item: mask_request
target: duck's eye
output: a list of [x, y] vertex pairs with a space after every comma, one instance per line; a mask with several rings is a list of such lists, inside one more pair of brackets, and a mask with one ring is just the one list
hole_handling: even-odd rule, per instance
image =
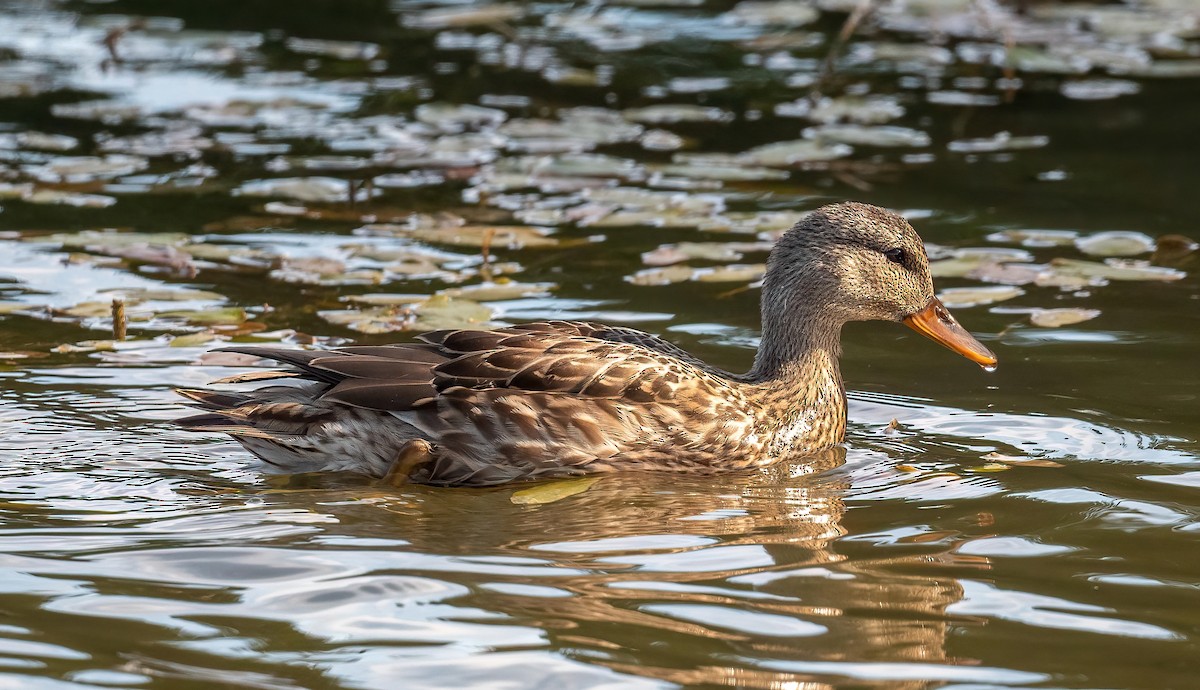
[[887, 259], [893, 263], [902, 264], [904, 263], [906, 256], [904, 249], [900, 248], [892, 248], [883, 252]]

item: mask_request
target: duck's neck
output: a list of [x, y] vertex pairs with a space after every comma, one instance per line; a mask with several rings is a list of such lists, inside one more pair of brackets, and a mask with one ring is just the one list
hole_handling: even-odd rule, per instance
[[846, 401], [839, 363], [842, 323], [818, 313], [771, 314], [764, 308], [761, 345], [752, 368], [743, 380], [752, 386], [761, 410], [763, 431], [767, 432], [772, 455], [809, 452], [841, 441], [844, 435], [846, 412]]

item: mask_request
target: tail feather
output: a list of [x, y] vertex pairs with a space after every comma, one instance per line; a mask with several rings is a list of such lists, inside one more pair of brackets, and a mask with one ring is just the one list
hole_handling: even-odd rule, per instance
[[229, 376], [218, 379], [211, 382], [212, 385], [245, 383], [285, 378], [289, 378], [304, 377], [303, 373], [299, 371], [281, 370], [268, 370], [262, 371], [248, 372]]
[[228, 410], [250, 402], [254, 399], [249, 395], [202, 389], [194, 389], [176, 388], [176, 393], [192, 401], [194, 405], [203, 409], [215, 411]]
[[247, 437], [264, 439], [274, 441], [278, 440], [282, 435], [277, 432], [256, 428], [219, 414], [200, 414], [174, 420], [174, 423], [190, 431], [199, 431], [230, 434], [236, 438]]

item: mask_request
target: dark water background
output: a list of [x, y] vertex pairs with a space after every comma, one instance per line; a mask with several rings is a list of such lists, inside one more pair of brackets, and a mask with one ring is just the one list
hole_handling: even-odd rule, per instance
[[[771, 233], [706, 231], [702, 219], [804, 211], [846, 197], [904, 210], [928, 242], [953, 249], [1022, 247], [987, 235], [1032, 229], [1198, 236], [1200, 173], [1200, 12], [1186, 1], [1102, 5], [1034, 3], [1025, 16], [989, 3], [888, 3], [864, 20], [823, 79], [822, 64], [853, 3], [782, 3], [794, 19], [755, 24], [725, 2], [472, 5], [398, 2], [117, 2], [0, 4], [0, 592], [0, 688], [632, 688], [647, 687], [866, 688], [1191, 688], [1200, 670], [1199, 258], [1165, 243], [1132, 256], [1186, 275], [1067, 288], [1027, 284], [1009, 301], [955, 310], [1001, 360], [991, 375], [893, 324], [854, 324], [846, 330], [843, 369], [852, 397], [847, 447], [797, 466], [711, 478], [629, 475], [606, 478], [584, 493], [546, 505], [514, 505], [511, 490], [386, 489], [353, 477], [262, 478], [229, 439], [182, 434], [166, 422], [185, 411], [169, 390], [229, 374], [203, 353], [227, 339], [316, 345], [403, 340], [407, 332], [364, 333], [343, 297], [371, 293], [424, 295], [482, 281], [480, 248], [359, 229], [375, 218], [418, 227], [539, 225], [557, 245], [490, 247], [492, 269], [519, 284], [554, 284], [421, 317], [509, 321], [592, 317], [660, 333], [722, 367], [747, 368], [759, 326], [753, 278], [636, 285], [644, 253], [670, 243], [770, 242]], [[776, 107], [809, 97], [815, 81], [824, 97], [890, 95], [904, 111], [885, 119], [929, 140], [907, 149], [859, 143], [835, 160], [768, 165], [786, 178], [703, 184], [697, 171], [649, 174], [679, 153], [734, 153], [797, 137], [814, 119], [779, 115]], [[615, 186], [662, 191], [638, 224], [588, 224], [560, 214]], [[252, 195], [251, 180], [313, 176], [376, 181], [377, 197], [349, 205], [333, 183], [319, 183], [320, 200]], [[619, 112], [665, 102], [718, 108], [715, 122], [629, 123]], [[1020, 308], [1098, 309], [1092, 319], [1055, 328], [1035, 326]], [[433, 278], [411, 275], [375, 255], [416, 246], [435, 264]], [[114, 295], [129, 301], [132, 341], [112, 346], [106, 309]], [[1069, 244], [1025, 249], [1038, 267], [1057, 259], [1103, 261]], [[999, 134], [1048, 138], [1028, 148], [966, 143]], [[107, 228], [148, 234], [135, 243], [65, 234]], [[695, 268], [762, 262], [761, 246], [738, 259], [691, 259]], [[677, 216], [688, 200], [709, 199], [672, 228], [646, 218]], [[204, 289], [177, 302], [136, 289]], [[938, 288], [979, 286], [980, 279], [949, 277]], [[571, 120], [568, 107], [612, 110]], [[97, 100], [126, 109], [70, 109]], [[296, 37], [372, 44], [305, 44]], [[504, 128], [539, 117], [524, 135]], [[497, 109], [463, 115], [461, 103]]]

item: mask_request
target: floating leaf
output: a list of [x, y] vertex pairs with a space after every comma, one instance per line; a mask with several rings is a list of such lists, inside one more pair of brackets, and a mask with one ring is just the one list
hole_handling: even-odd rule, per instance
[[215, 340], [220, 340], [224, 338], [210, 331], [203, 331], [202, 332], [173, 337], [169, 343], [169, 347], [194, 347], [206, 344]]
[[[299, 177], [295, 178], [278, 178], [251, 180], [244, 183], [233, 192], [237, 195], [264, 197], [282, 197], [311, 202], [341, 202], [350, 200], [350, 187], [348, 181], [329, 177]], [[368, 199], [368, 189], [360, 188], [355, 191], [355, 199], [362, 201]]]
[[46, 189], [38, 189], [23, 198], [27, 203], [45, 205], [61, 205], [82, 208], [107, 208], [117, 203], [116, 198], [103, 195], [78, 193], [60, 190]]
[[992, 286], [988, 287], [951, 288], [941, 291], [938, 296], [948, 308], [963, 308], [990, 304], [1014, 298], [1024, 294], [1024, 290], [1016, 287], [1006, 286]]
[[582, 477], [584, 478], [551, 481], [532, 487], [515, 491], [510, 498], [511, 502], [518, 505], [541, 505], [555, 502], [586, 491], [599, 480], [599, 477]]
[[1157, 267], [1141, 262], [1119, 261], [1110, 259], [1103, 263], [1099, 263], [1061, 258], [1056, 258], [1051, 261], [1051, 265], [1059, 274], [1124, 281], [1172, 281], [1182, 279], [1186, 274], [1182, 271], [1164, 267]]
[[[33, 131], [19, 132], [11, 138], [16, 147], [36, 150], [61, 152], [76, 148], [79, 144], [79, 140], [67, 135], [46, 133]], [[4, 148], [4, 137], [0, 134], [0, 148]]]
[[972, 153], [1005, 151], [1046, 147], [1049, 142], [1049, 138], [1045, 136], [1032, 136], [1014, 137], [1008, 132], [1000, 132], [992, 137], [986, 138], [957, 140], [949, 143], [946, 147], [951, 151]]
[[1002, 463], [1007, 465], [1052, 468], [1059, 468], [1065, 466], [1061, 463], [1044, 459], [1005, 455], [997, 452], [990, 452], [981, 458], [992, 463]]
[[380, 45], [372, 43], [352, 41], [341, 41], [288, 37], [284, 43], [286, 48], [295, 53], [326, 56], [342, 60], [372, 60], [380, 54]]
[[1001, 463], [987, 463], [983, 465], [975, 466], [966, 468], [967, 471], [983, 473], [992, 473], [1005, 471], [1011, 469], [1009, 465]]
[[[944, 47], [919, 43], [879, 42], [859, 42], [850, 46], [850, 61], [857, 63], [867, 63], [877, 61], [889, 61], [901, 63], [917, 63], [929, 65], [945, 65], [954, 62], [954, 53]], [[849, 9], [854, 10], [853, 3]]]
[[445, 132], [459, 132], [469, 129], [498, 126], [509, 117], [504, 110], [468, 104], [455, 104], [439, 102], [419, 105], [414, 114], [419, 121], [437, 128]]
[[648, 269], [637, 272], [625, 279], [632, 284], [642, 286], [649, 286], [666, 285], [691, 280], [696, 269], [683, 265], [676, 265], [663, 268]]
[[21, 302], [11, 301], [0, 301], [0, 315], [16, 313], [16, 312], [34, 310], [40, 308], [36, 305]]
[[456, 328], [489, 326], [493, 315], [491, 309], [479, 303], [465, 299], [456, 299], [443, 295], [434, 295], [427, 298], [415, 300], [409, 303], [358, 310], [330, 310], [318, 312], [320, 316], [331, 323], [366, 333], [384, 333], [413, 330], [423, 331]]
[[686, 243], [663, 245], [653, 251], [642, 253], [642, 259], [644, 264], [652, 266], [663, 266], [693, 259], [697, 259], [713, 261], [734, 261], [742, 258], [743, 254], [738, 249], [737, 243]]
[[1016, 46], [1006, 51], [1006, 55], [998, 60], [1022, 72], [1061, 74], [1083, 74], [1089, 71], [1091, 64], [1089, 60], [1077, 54], [1065, 54], [1049, 50], [1044, 50], [1027, 46]]
[[1029, 247], [1046, 247], [1072, 245], [1078, 236], [1078, 232], [1067, 230], [1043, 230], [1030, 229], [1026, 230], [1005, 230], [987, 235], [987, 239], [994, 242], [1014, 242]]
[[451, 225], [439, 227], [386, 224], [371, 224], [360, 229], [369, 234], [381, 234], [409, 238], [432, 243], [476, 247], [482, 247], [485, 243], [494, 248], [518, 249], [525, 248], [541, 248], [559, 246], [560, 240], [547, 236], [550, 231], [546, 229], [532, 226], [457, 226]]
[[166, 245], [134, 244], [120, 244], [115, 246], [105, 245], [89, 245], [84, 248], [88, 251], [126, 259], [135, 262], [162, 266], [190, 277], [196, 275], [197, 269], [189, 254], [177, 247]]
[[1046, 272], [1045, 267], [1040, 265], [1013, 263], [985, 263], [966, 273], [965, 277], [980, 280], [985, 282], [1009, 285], [1024, 285], [1037, 282]]
[[674, 151], [684, 147], [686, 142], [683, 138], [669, 131], [655, 129], [657, 130], [650, 130], [642, 134], [639, 140], [640, 145], [645, 149], [651, 151]]
[[645, 124], [672, 124], [684, 122], [704, 122], [725, 123], [733, 121], [734, 116], [731, 112], [718, 108], [687, 104], [662, 104], [638, 108], [627, 109], [621, 112], [622, 116], [629, 121]]
[[845, 121], [863, 124], [879, 124], [904, 116], [905, 110], [896, 97], [879, 95], [869, 96], [845, 96], [834, 98], [823, 98], [804, 115], [815, 121], [826, 123]]
[[1119, 79], [1098, 79], [1090, 79], [1076, 80], [1063, 82], [1060, 87], [1061, 93], [1068, 98], [1079, 100], [1105, 100], [1127, 95], [1133, 95], [1140, 92], [1141, 86], [1134, 81]]
[[1100, 310], [1074, 308], [1058, 308], [1054, 309], [1039, 309], [1030, 315], [1030, 320], [1033, 325], [1041, 327], [1052, 328], [1079, 323], [1093, 319], [1100, 315]]
[[1003, 263], [1017, 263], [1033, 259], [1028, 253], [1017, 250], [1006, 250], [1002, 249], [991, 251], [984, 249], [964, 249], [950, 251], [950, 258], [930, 262], [929, 266], [932, 277], [939, 278], [955, 278], [976, 276], [980, 275], [982, 271]]
[[931, 140], [928, 134], [919, 130], [903, 127], [889, 126], [841, 125], [820, 125], [822, 126], [805, 128], [802, 133], [804, 137], [824, 142], [838, 142], [844, 144], [881, 147], [922, 147], [930, 145]]
[[56, 158], [43, 165], [26, 167], [26, 172], [37, 179], [48, 182], [60, 182], [77, 183], [128, 175], [146, 168], [149, 164], [146, 159], [138, 156], [118, 155], [111, 155], [102, 157], [90, 156], [66, 157]]
[[208, 326], [227, 324], [240, 324], [246, 320], [247, 316], [244, 310], [239, 307], [226, 307], [202, 310], [181, 310], [161, 312], [156, 315], [161, 318], [186, 321], [192, 324]]
[[703, 282], [752, 282], [761, 279], [766, 271], [766, 264], [758, 264], [742, 265], [732, 264], [727, 266], [696, 269], [692, 279]]
[[1119, 231], [1111, 231], [1095, 233], [1075, 240], [1076, 247], [1081, 251], [1092, 256], [1111, 257], [1133, 256], [1153, 251], [1155, 247], [1154, 239], [1142, 233]]
[[1113, 70], [1114, 73], [1143, 78], [1193, 78], [1200, 77], [1200, 60], [1167, 60], [1158, 61], [1142, 66], [1133, 66]]
[[524, 15], [527, 10], [523, 5], [516, 3], [498, 3], [489, 5], [476, 5], [434, 9], [407, 15], [402, 20], [406, 26], [429, 29], [450, 28], [458, 28], [474, 26], [489, 26], [518, 19]]
[[693, 179], [714, 180], [729, 182], [776, 180], [782, 180], [790, 178], [790, 172], [771, 168], [730, 165], [708, 165], [693, 164], [689, 165], [662, 165], [650, 166], [650, 170], [658, 175], [681, 177]]
[[64, 247], [79, 248], [92, 246], [111, 247], [151, 245], [170, 246], [181, 245], [188, 242], [189, 236], [183, 233], [149, 233], [127, 232], [86, 230], [75, 233], [57, 233], [45, 236], [27, 236], [27, 241], [56, 243]]
[[849, 156], [854, 150], [845, 144], [828, 144], [806, 139], [778, 142], [757, 147], [745, 152], [738, 157], [740, 162], [752, 165], [760, 165], [768, 167], [788, 167], [802, 163], [828, 161]]
[[456, 299], [467, 299], [479, 302], [487, 302], [544, 296], [557, 286], [552, 283], [521, 283], [505, 279], [494, 281], [469, 286], [441, 289], [437, 294]]
[[763, 25], [793, 27], [808, 24], [816, 20], [820, 15], [819, 10], [807, 4], [790, 0], [743, 0], [722, 16], [724, 20], [734, 23], [754, 25]]

